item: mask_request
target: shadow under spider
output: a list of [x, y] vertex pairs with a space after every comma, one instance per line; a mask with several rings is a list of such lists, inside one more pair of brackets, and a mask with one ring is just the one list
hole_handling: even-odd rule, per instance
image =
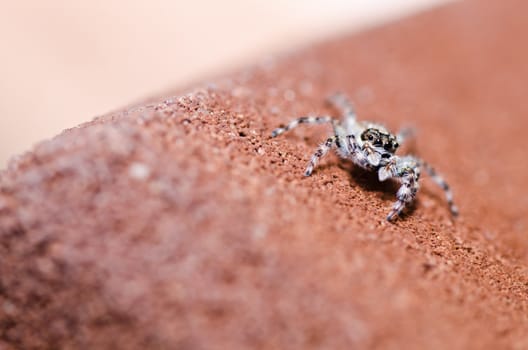
[[[389, 179], [382, 182], [379, 181], [377, 172], [365, 170], [348, 162], [343, 161], [339, 161], [337, 165], [341, 169], [346, 171], [349, 177], [349, 184], [352, 188], [358, 186], [367, 191], [376, 193], [376, 196], [386, 202], [390, 202], [390, 206], [387, 207], [387, 214], [396, 200], [396, 194], [401, 185], [399, 182], [394, 179]], [[398, 216], [403, 220], [409, 216], [416, 210], [416, 206], [419, 201], [417, 197], [415, 200], [407, 205], [403, 212]]]

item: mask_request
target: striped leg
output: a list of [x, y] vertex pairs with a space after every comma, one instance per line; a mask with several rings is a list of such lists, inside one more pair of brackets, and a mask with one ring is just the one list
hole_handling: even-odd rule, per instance
[[413, 167], [406, 167], [402, 169], [397, 169], [397, 176], [400, 180], [402, 184], [397, 193], [397, 200], [394, 204], [392, 209], [389, 213], [387, 217], [387, 221], [392, 221], [396, 216], [400, 215], [404, 208], [414, 200], [419, 187], [418, 181], [419, 177], [419, 166]]
[[337, 149], [337, 153], [341, 158], [350, 160], [354, 158], [359, 147], [355, 139], [354, 135], [341, 136], [338, 134], [335, 135], [335, 142]]
[[325, 156], [335, 143], [337, 138], [338, 137], [335, 136], [328, 138], [325, 142], [318, 147], [316, 151], [312, 156], [306, 169], [304, 175], [309, 177], [312, 173], [315, 167], [319, 161], [323, 156]]
[[305, 116], [307, 117], [302, 117], [292, 120], [289, 124], [284, 127], [280, 127], [272, 131], [271, 137], [276, 137], [283, 133], [292, 129], [296, 127], [300, 124], [317, 124], [330, 123], [334, 123], [333, 117], [328, 116]]
[[457, 206], [453, 203], [453, 195], [448, 184], [435, 170], [435, 169], [425, 162], [422, 161], [421, 164], [425, 170], [435, 183], [441, 187], [444, 190], [446, 199], [448, 203], [452, 216], [457, 216], [459, 213]]

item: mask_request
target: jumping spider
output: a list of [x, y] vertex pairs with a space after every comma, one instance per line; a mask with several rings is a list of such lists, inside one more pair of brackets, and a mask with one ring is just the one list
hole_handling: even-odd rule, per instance
[[397, 199], [387, 217], [388, 222], [392, 220], [400, 214], [406, 206], [413, 201], [419, 188], [418, 182], [422, 168], [430, 175], [433, 181], [443, 189], [452, 215], [458, 215], [458, 210], [453, 201], [452, 193], [448, 185], [443, 179], [432, 167], [422, 160], [413, 156], [398, 156], [394, 153], [411, 133], [410, 129], [404, 129], [396, 135], [392, 134], [382, 125], [366, 121], [357, 121], [353, 106], [343, 94], [337, 94], [329, 97], [329, 102], [337, 109], [341, 111], [343, 116], [341, 121], [328, 116], [312, 116], [302, 117], [291, 121], [287, 126], [278, 128], [273, 131], [271, 136], [275, 137], [302, 124], [317, 124], [330, 123], [333, 128], [333, 136], [328, 138], [324, 143], [320, 145], [311, 158], [304, 174], [306, 176], [310, 176], [318, 162], [334, 146], [338, 155], [369, 171], [376, 171], [380, 182], [393, 177], [402, 183], [396, 195]]

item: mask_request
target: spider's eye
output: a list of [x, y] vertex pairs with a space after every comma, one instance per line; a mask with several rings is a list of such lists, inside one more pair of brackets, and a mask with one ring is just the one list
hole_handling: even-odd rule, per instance
[[374, 139], [373, 135], [368, 135], [367, 137], [369, 141], [373, 141]]
[[394, 148], [398, 148], [399, 146], [399, 145], [396, 141], [394, 144]]

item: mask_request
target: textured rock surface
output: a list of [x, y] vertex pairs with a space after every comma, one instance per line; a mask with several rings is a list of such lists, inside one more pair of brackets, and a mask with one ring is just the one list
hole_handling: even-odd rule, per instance
[[[290, 348], [528, 348], [528, 308], [527, 167], [523, 141], [528, 125], [526, 95], [528, 48], [519, 41], [528, 33], [525, 1], [479, 2], [456, 4], [369, 32], [328, 42], [275, 60], [267, 60], [237, 74], [170, 97], [164, 97], [108, 115], [64, 133], [11, 162], [8, 170], [0, 174], [0, 348], [176, 348], [185, 349]], [[381, 121], [393, 128], [412, 123], [419, 129], [417, 140], [409, 148], [436, 166], [450, 182], [461, 210], [461, 218], [452, 222], [441, 192], [426, 179], [413, 212], [391, 225], [383, 220], [394, 199], [395, 185], [378, 183], [375, 178], [330, 155], [310, 178], [301, 177], [308, 157], [327, 134], [325, 127], [303, 127], [272, 140], [268, 136], [273, 128], [295, 116], [311, 113], [336, 113], [324, 104], [324, 97], [337, 90], [345, 91], [355, 102], [360, 117]]]

